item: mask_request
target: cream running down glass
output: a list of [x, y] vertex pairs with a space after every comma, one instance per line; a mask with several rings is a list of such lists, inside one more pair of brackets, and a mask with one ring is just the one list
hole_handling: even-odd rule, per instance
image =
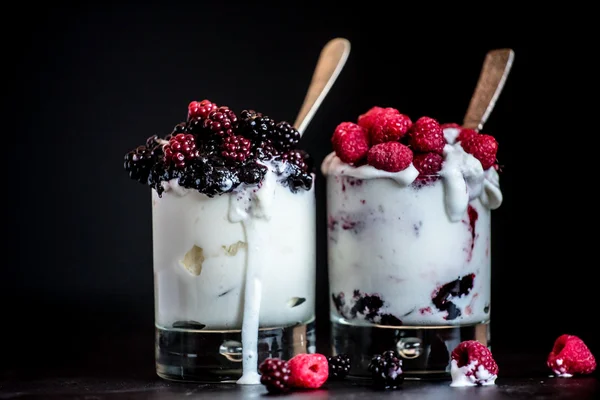
[[334, 151], [323, 162], [321, 168], [327, 179], [328, 259], [333, 352], [350, 354], [354, 360], [351, 375], [368, 377], [367, 367], [372, 355], [395, 349], [403, 358], [403, 369], [406, 376], [446, 375], [450, 372], [449, 353], [463, 340], [477, 339], [486, 342], [490, 311], [491, 237], [491, 211], [502, 203], [496, 159], [497, 141], [491, 136], [451, 124], [441, 126], [435, 119], [423, 117], [414, 122], [394, 108], [373, 107], [355, 123], [345, 122], [337, 127], [332, 140]]
[[257, 366], [267, 357], [290, 358], [297, 354], [314, 351], [315, 269], [315, 199], [311, 159], [304, 151], [297, 149], [300, 133], [285, 121], [277, 122], [267, 116], [252, 110], [244, 110], [238, 114], [227, 107], [204, 101], [190, 103], [186, 121], [177, 125], [172, 133], [164, 137], [154, 136], [125, 156], [125, 168], [131, 178], [152, 187], [152, 206], [156, 341], [156, 367], [158, 375], [166, 379], [211, 382], [235, 382], [243, 384], [260, 384]]

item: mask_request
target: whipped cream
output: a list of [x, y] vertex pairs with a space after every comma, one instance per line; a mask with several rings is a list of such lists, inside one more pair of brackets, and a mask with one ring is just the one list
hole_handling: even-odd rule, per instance
[[461, 387], [482, 385], [480, 386], [494, 385], [498, 375], [490, 373], [483, 365], [478, 365], [478, 361], [474, 361], [469, 364], [459, 368], [456, 360], [451, 360], [451, 373], [452, 381], [450, 386], [455, 387]]

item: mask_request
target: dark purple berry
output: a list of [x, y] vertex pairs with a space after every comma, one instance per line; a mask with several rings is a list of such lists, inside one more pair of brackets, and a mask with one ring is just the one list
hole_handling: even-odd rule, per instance
[[272, 139], [275, 145], [279, 150], [284, 151], [291, 149], [296, 147], [299, 141], [301, 136], [298, 130], [295, 129], [291, 124], [286, 121], [282, 121], [278, 123], [277, 122], [274, 136]]
[[390, 350], [373, 356], [368, 367], [368, 371], [372, 374], [372, 382], [375, 387], [381, 389], [398, 389], [402, 384], [404, 380], [404, 377], [402, 369], [402, 361], [398, 353], [394, 350]]
[[230, 161], [237, 162], [243, 162], [249, 157], [251, 149], [251, 141], [240, 135], [234, 135], [232, 136], [228, 136], [223, 139], [221, 156], [226, 159]]
[[269, 358], [263, 361], [259, 367], [259, 371], [261, 375], [260, 381], [270, 393], [284, 393], [290, 391], [291, 385], [291, 371], [287, 361], [275, 358]]

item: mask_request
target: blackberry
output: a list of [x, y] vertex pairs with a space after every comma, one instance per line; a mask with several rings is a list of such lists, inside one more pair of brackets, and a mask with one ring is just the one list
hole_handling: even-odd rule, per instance
[[294, 128], [291, 124], [286, 121], [282, 121], [277, 123], [273, 138], [273, 142], [278, 149], [283, 151], [291, 149], [296, 147], [300, 139], [300, 135], [299, 131]]
[[173, 165], [177, 168], [184, 168], [186, 163], [199, 157], [199, 151], [197, 150], [194, 136], [190, 134], [177, 134], [166, 144], [163, 146], [163, 150], [165, 162], [169, 165]]
[[232, 191], [240, 183], [238, 175], [225, 166], [223, 160], [217, 157], [200, 157], [187, 165], [179, 178], [179, 184], [184, 187], [197, 190], [211, 197]]
[[335, 356], [328, 357], [329, 373], [329, 379], [343, 379], [349, 374], [351, 366], [351, 362], [350, 357], [346, 354], [339, 354]]
[[259, 371], [261, 374], [260, 382], [265, 386], [269, 393], [284, 393], [290, 391], [291, 387], [290, 380], [291, 382], [291, 371], [288, 362], [277, 358], [268, 358], [259, 365]]
[[253, 110], [243, 110], [240, 115], [237, 126], [237, 131], [250, 139], [255, 143], [259, 143], [275, 137], [276, 126], [276, 122], [269, 117]]
[[369, 372], [371, 372], [374, 386], [381, 389], [396, 389], [400, 387], [404, 380], [404, 377], [402, 369], [402, 361], [398, 353], [392, 349], [379, 354], [373, 356], [368, 367]]
[[249, 162], [242, 166], [239, 170], [238, 175], [240, 182], [245, 184], [252, 185], [259, 184], [263, 179], [266, 174], [268, 169], [266, 166], [259, 164], [255, 162]]
[[202, 133], [201, 138], [203, 139], [216, 136], [222, 138], [233, 135], [234, 128], [238, 122], [236, 114], [226, 106], [221, 106], [209, 112], [206, 118], [202, 120]]
[[169, 181], [172, 179], [179, 178], [182, 174], [183, 171], [168, 167], [164, 162], [156, 162], [152, 167], [149, 174], [148, 179], [148, 184], [161, 196], [164, 191], [162, 184], [162, 182]]
[[221, 151], [222, 140], [218, 140], [214, 139], [216, 140], [209, 140], [201, 141], [199, 145], [199, 150], [202, 155], [207, 157], [210, 156], [218, 155]]
[[200, 117], [194, 117], [190, 119], [189, 119], [186, 125], [186, 133], [189, 133], [194, 135], [199, 138], [203, 138], [204, 136], [202, 131], [203, 127], [203, 122], [204, 120]]
[[197, 102], [199, 101], [192, 101], [188, 106], [188, 121], [193, 118], [205, 119], [211, 111], [217, 108], [216, 104], [207, 99]]
[[174, 127], [171, 133], [167, 134], [162, 140], [169, 141], [175, 136], [178, 134], [182, 133], [186, 133], [187, 129], [187, 126], [185, 122], [181, 122]]
[[302, 150], [290, 150], [280, 155], [282, 161], [290, 163], [295, 165], [305, 172], [309, 172], [309, 163], [311, 163], [309, 154]]
[[270, 160], [278, 156], [279, 154], [278, 150], [276, 149], [271, 140], [267, 139], [267, 140], [252, 143], [251, 157], [255, 159], [262, 160]]
[[293, 164], [288, 164], [282, 174], [283, 178], [280, 181], [280, 183], [287, 187], [294, 193], [301, 189], [309, 191], [312, 187], [313, 181], [312, 175], [302, 170], [297, 166]]
[[242, 162], [246, 160], [249, 156], [251, 151], [251, 141], [240, 135], [231, 135], [233, 136], [228, 136], [223, 139], [221, 156], [226, 159], [230, 161], [237, 162]]
[[124, 168], [128, 173], [130, 178], [145, 184], [148, 182], [148, 177], [155, 160], [154, 154], [152, 150], [143, 145], [142, 145], [127, 153], [124, 158]]
[[146, 141], [145, 146], [150, 149], [154, 148], [158, 143], [159, 138], [160, 139], [158, 135], [153, 135], [149, 137], [148, 137]]

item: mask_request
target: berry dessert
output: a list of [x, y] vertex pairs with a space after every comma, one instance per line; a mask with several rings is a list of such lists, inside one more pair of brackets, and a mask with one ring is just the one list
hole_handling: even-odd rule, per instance
[[309, 354], [301, 353], [296, 355], [287, 361], [275, 358], [269, 358], [263, 361], [259, 367], [259, 371], [261, 375], [260, 381], [267, 389], [268, 393], [284, 393], [296, 390], [307, 390], [320, 388], [328, 379], [329, 375], [329, 370], [328, 359], [322, 354]]
[[574, 335], [563, 334], [557, 338], [551, 351], [547, 359], [547, 366], [555, 373], [557, 377], [564, 377], [568, 378], [577, 375], [590, 374], [596, 369], [596, 362], [595, 358], [585, 343], [578, 337]]
[[403, 362], [398, 353], [392, 350], [389, 350], [379, 354], [374, 355], [369, 364], [368, 369], [371, 374], [373, 386], [378, 389], [397, 389], [402, 385], [404, 378], [402, 367]]
[[[391, 107], [376, 107], [359, 116], [356, 121], [341, 122], [334, 130], [331, 141], [334, 151], [326, 157], [321, 166], [322, 172], [327, 178], [328, 258], [332, 322], [343, 325], [375, 328], [381, 325], [399, 327], [434, 327], [442, 329], [487, 323], [490, 315], [490, 211], [499, 207], [502, 203], [497, 158], [498, 143], [492, 136], [452, 124], [442, 124], [428, 116], [412, 118]], [[449, 350], [466, 338], [462, 338], [446, 344]], [[337, 352], [348, 352], [341, 347]]]
[[490, 350], [480, 342], [475, 340], [468, 340], [460, 343], [451, 353], [451, 370], [452, 382], [450, 386], [456, 387], [494, 385], [498, 372], [498, 367], [494, 359]]
[[313, 161], [310, 156], [298, 147], [300, 133], [286, 121], [277, 121], [259, 112], [248, 109], [238, 113], [227, 106], [205, 100], [190, 102], [185, 121], [179, 123], [165, 136], [150, 136], [146, 142], [126, 154], [124, 166], [131, 178], [150, 187], [152, 192], [154, 271], [156, 297], [156, 327], [168, 330], [186, 320], [206, 331], [240, 330], [243, 344], [243, 375], [239, 382], [259, 384], [257, 348], [257, 333], [259, 329], [303, 324], [314, 319], [315, 241], [315, 206]]

